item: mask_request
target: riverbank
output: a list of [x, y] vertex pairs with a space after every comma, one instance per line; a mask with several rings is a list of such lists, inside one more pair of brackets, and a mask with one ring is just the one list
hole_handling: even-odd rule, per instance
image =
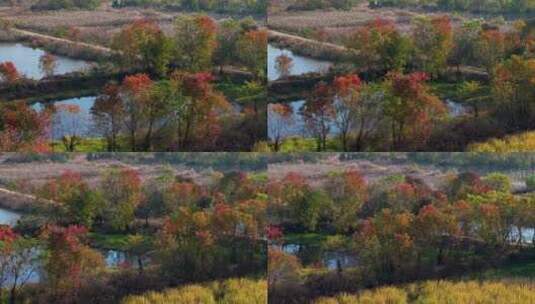
[[337, 62], [348, 61], [354, 59], [356, 55], [355, 51], [339, 45], [319, 41], [301, 37], [272, 30], [268, 30], [268, 40], [270, 44], [282, 49], [288, 49], [297, 54], [302, 56], [309, 57], [320, 60]]
[[8, 209], [9, 211], [13, 211], [22, 213], [26, 213], [36, 209], [56, 205], [56, 203], [52, 201], [40, 198], [33, 195], [14, 191], [0, 186], [0, 208]]
[[111, 60], [113, 56], [118, 54], [114, 51], [105, 47], [94, 45], [46, 35], [16, 28], [17, 27], [9, 27], [3, 29], [0, 33], [0, 42], [12, 42], [23, 43], [23, 44], [33, 48], [41, 48], [52, 54], [66, 56], [72, 58], [97, 62], [102, 62]]

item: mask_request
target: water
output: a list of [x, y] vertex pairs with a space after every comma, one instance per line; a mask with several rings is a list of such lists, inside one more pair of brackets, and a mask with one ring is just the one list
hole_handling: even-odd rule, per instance
[[446, 98], [445, 103], [447, 108], [450, 116], [454, 118], [467, 115], [470, 113], [470, 110], [465, 106], [460, 103], [454, 101]]
[[[111, 268], [125, 266], [129, 266], [138, 269], [138, 257], [134, 255], [131, 255], [124, 251], [114, 250], [106, 250], [101, 252], [105, 259], [106, 265]], [[150, 259], [147, 258], [142, 258], [143, 265], [147, 265]]]
[[346, 252], [342, 251], [325, 250], [319, 246], [296, 244], [284, 244], [281, 249], [286, 253], [297, 256], [303, 265], [317, 265], [319, 264], [325, 267], [329, 270], [345, 269], [357, 266], [357, 260], [355, 256]]
[[5, 225], [14, 226], [21, 217], [22, 215], [20, 214], [6, 209], [0, 208], [0, 225]]
[[299, 75], [312, 72], [325, 72], [329, 70], [333, 63], [327, 61], [323, 61], [301, 56], [297, 55], [290, 51], [277, 48], [271, 45], [268, 45], [268, 80], [276, 80], [281, 76], [276, 69], [276, 58], [281, 55], [285, 54], [293, 59], [292, 64], [293, 64], [290, 70], [290, 75]]
[[[292, 109], [292, 113], [291, 124], [288, 124], [282, 128], [276, 127], [277, 123], [277, 117], [268, 112], [268, 127], [268, 137], [273, 140], [275, 133], [281, 132], [282, 138], [293, 137], [310, 137], [313, 135], [307, 132], [303, 115], [300, 112], [306, 101], [304, 100], [297, 100], [285, 104], [289, 105]], [[467, 107], [457, 102], [448, 99], [444, 101], [447, 107], [450, 117], [458, 117], [467, 115], [471, 112]], [[330, 135], [335, 135], [339, 134], [339, 130], [334, 122], [330, 125]]]
[[[75, 134], [82, 137], [91, 137], [98, 136], [94, 129], [92, 116], [90, 111], [94, 104], [96, 98], [94, 95], [89, 97], [72, 98], [64, 100], [55, 101], [44, 103], [39, 102], [32, 105], [35, 110], [40, 111], [44, 109], [46, 104], [52, 104], [59, 109], [53, 116], [52, 123], [52, 133], [51, 135], [53, 139], [61, 139], [63, 136]], [[70, 112], [65, 109], [70, 106], [74, 106], [80, 111], [76, 112]]]
[[[277, 123], [277, 117], [268, 112], [268, 135], [270, 139], [274, 139], [276, 133], [280, 132], [282, 138], [293, 137], [310, 137], [313, 135], [307, 130], [305, 122], [304, 117], [301, 113], [301, 110], [306, 101], [304, 100], [299, 100], [291, 102], [285, 104], [289, 105], [292, 109], [292, 117], [291, 119], [292, 123], [287, 125], [280, 129], [276, 127]], [[330, 135], [335, 135], [339, 133], [339, 131], [333, 120], [330, 126]]]
[[[533, 228], [522, 228], [522, 238], [521, 243], [526, 244], [531, 244], [535, 234], [535, 229]], [[511, 243], [516, 243], [519, 239], [519, 232], [517, 227], [512, 227], [510, 236], [509, 237], [509, 241], [513, 242]]]
[[[14, 63], [19, 72], [29, 78], [39, 80], [45, 76], [39, 67], [39, 59], [46, 52], [40, 49], [35, 49], [26, 46], [20, 43], [0, 43], [0, 62], [10, 61]], [[65, 74], [71, 72], [84, 70], [90, 67], [90, 63], [86, 61], [74, 59], [62, 56], [55, 56], [58, 58], [57, 62], [57, 66], [54, 74], [57, 75]]]

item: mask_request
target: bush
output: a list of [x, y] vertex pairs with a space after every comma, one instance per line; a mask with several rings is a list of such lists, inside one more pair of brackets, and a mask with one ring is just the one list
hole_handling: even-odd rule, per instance
[[534, 190], [535, 190], [535, 174], [527, 177], [525, 182], [526, 182], [527, 189], [531, 191]]

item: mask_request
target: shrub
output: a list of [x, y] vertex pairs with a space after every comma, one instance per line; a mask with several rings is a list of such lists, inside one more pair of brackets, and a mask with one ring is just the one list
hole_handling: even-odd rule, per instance
[[525, 183], [526, 181], [526, 185], [528, 189], [529, 190], [535, 190], [535, 174], [534, 174], [527, 177]]

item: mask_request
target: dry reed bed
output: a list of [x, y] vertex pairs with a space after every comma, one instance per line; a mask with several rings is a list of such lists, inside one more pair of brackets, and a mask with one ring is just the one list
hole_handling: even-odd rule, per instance
[[[425, 14], [407, 9], [387, 8], [381, 8], [373, 9], [369, 8], [367, 3], [364, 3], [348, 11], [332, 10], [301, 11], [297, 12], [287, 12], [270, 15], [268, 24], [270, 28], [291, 33], [301, 34], [320, 29], [326, 32], [331, 37], [330, 41], [341, 43], [351, 33], [356, 29], [363, 26], [376, 19], [380, 18], [393, 22], [399, 30], [406, 33], [410, 31], [412, 27], [412, 20], [419, 16], [437, 16], [447, 14], [438, 12], [426, 13]], [[453, 22], [454, 26], [460, 25], [466, 18], [459, 15], [453, 15], [449, 14]]]

